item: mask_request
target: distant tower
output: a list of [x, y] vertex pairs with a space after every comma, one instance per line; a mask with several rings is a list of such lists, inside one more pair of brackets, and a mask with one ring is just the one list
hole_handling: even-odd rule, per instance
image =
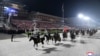
[[62, 5], [62, 25], [64, 28], [65, 23], [64, 14], [64, 2]]

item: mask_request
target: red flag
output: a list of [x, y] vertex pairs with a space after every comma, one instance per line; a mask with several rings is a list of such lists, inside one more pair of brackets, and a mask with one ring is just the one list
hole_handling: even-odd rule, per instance
[[68, 28], [66, 27], [64, 27], [63, 32], [67, 32]]

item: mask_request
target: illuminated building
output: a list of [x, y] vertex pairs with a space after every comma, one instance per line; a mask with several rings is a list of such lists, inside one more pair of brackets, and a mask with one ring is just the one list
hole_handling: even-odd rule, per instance
[[57, 23], [61, 23], [61, 17], [59, 17], [47, 14], [38, 12], [31, 12], [29, 19], [30, 18], [34, 20], [42, 21], [46, 21], [51, 22], [57, 24]]

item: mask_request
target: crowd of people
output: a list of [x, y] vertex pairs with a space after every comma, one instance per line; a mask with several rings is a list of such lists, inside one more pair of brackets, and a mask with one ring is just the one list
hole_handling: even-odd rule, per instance
[[[17, 20], [13, 19], [11, 22], [11, 24], [15, 25], [18, 29], [23, 30], [32, 28], [33, 30], [34, 26], [34, 22], [29, 20]], [[58, 26], [57, 25], [47, 21], [36, 21], [36, 25], [38, 25], [35, 27], [40, 28], [57, 28]]]

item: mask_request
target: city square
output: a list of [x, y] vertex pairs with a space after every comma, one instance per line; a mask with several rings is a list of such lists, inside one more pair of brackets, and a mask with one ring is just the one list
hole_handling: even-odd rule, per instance
[[20, 0], [0, 0], [0, 56], [100, 56], [100, 43], [99, 45], [100, 39], [100, 18], [99, 20], [100, 16], [99, 9], [100, 9], [99, 4], [100, 6], [99, 0], [60, 0], [42, 0], [44, 1], [36, 0], [29, 0], [31, 1], [25, 0], [26, 1]]

